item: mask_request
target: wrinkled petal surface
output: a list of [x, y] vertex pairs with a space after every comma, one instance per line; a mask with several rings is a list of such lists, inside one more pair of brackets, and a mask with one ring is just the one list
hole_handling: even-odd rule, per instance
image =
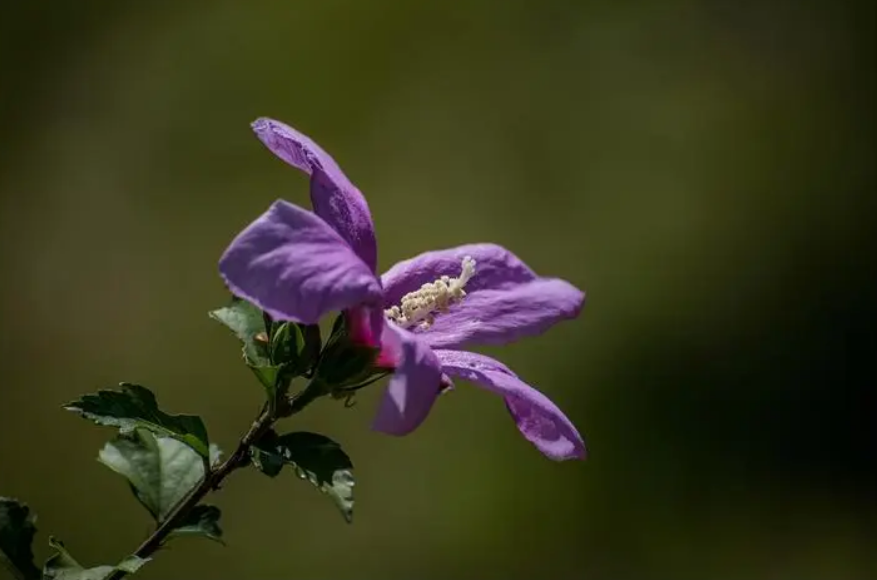
[[430, 348], [412, 334], [390, 323], [385, 323], [381, 343], [396, 361], [396, 367], [386, 391], [383, 396], [373, 426], [375, 430], [388, 434], [400, 436], [408, 434], [418, 427], [426, 418], [443, 386], [441, 366], [436, 356]]
[[516, 256], [508, 250], [495, 244], [482, 243], [459, 246], [454, 248], [426, 252], [407, 260], [397, 263], [380, 278], [385, 292], [384, 305], [388, 307], [398, 304], [404, 295], [420, 288], [423, 284], [432, 282], [444, 275], [455, 277], [460, 275], [463, 257], [470, 256], [476, 261], [475, 275], [465, 287], [466, 292], [470, 293], [484, 289], [503, 289], [537, 279], [536, 274]]
[[311, 176], [310, 188], [311, 198], [315, 213], [330, 225], [348, 242], [355, 252], [374, 272], [377, 261], [377, 249], [374, 227], [369, 208], [363, 195], [344, 174], [334, 159], [310, 138], [282, 122], [267, 118], [261, 118], [252, 123], [252, 128], [260, 140], [279, 158]]
[[547, 278], [540, 279], [501, 290], [480, 290], [467, 294], [461, 302], [451, 306], [448, 312], [437, 315], [432, 326], [425, 330], [414, 331], [433, 348], [457, 348], [472, 344], [506, 344], [527, 336], [539, 335], [558, 322], [578, 316], [584, 302], [584, 293], [564, 280]]
[[502, 363], [484, 355], [464, 351], [436, 350], [435, 354], [442, 364], [444, 372], [453, 377], [464, 379], [502, 396], [520, 432], [546, 456], [555, 460], [583, 459], [587, 456], [583, 439], [571, 422], [553, 402], [540, 392], [522, 381]]
[[315, 214], [285, 201], [279, 200], [235, 238], [220, 260], [219, 269], [231, 292], [253, 303], [277, 319], [314, 324], [326, 313], [363, 303], [379, 303], [381, 295], [379, 282], [370, 269], [335, 231]]

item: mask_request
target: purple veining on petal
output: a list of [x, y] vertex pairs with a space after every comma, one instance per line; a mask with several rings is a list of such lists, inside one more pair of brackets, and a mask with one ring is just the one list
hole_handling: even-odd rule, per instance
[[286, 162], [311, 176], [310, 191], [314, 211], [339, 233], [370, 268], [375, 271], [377, 260], [377, 249], [373, 221], [365, 198], [346, 176], [332, 157], [311, 139], [302, 133], [283, 123], [269, 118], [260, 118], [251, 124], [257, 136], [273, 153]]
[[370, 269], [338, 234], [314, 213], [279, 199], [261, 216], [244, 229], [232, 242], [218, 263], [220, 272], [233, 293], [255, 304], [275, 318], [314, 324], [326, 313], [365, 303], [379, 303], [382, 294], [379, 282]]
[[[502, 290], [480, 290], [471, 292], [460, 302], [451, 306], [448, 312], [437, 315], [434, 322], [428, 329], [415, 332], [434, 348], [458, 348], [471, 344], [506, 344], [524, 337], [541, 334], [556, 323], [577, 317], [584, 302], [584, 293], [564, 280], [549, 278], [541, 278], [530, 282], [513, 286]], [[479, 276], [477, 271], [473, 281]]]
[[444, 372], [451, 376], [464, 379], [502, 396], [520, 432], [544, 454], [553, 460], [585, 459], [586, 451], [584, 441], [572, 423], [556, 405], [542, 393], [522, 381], [503, 364], [487, 356], [465, 351], [436, 350], [435, 354], [441, 363]]
[[387, 434], [400, 436], [410, 433], [424, 421], [443, 387], [442, 373], [440, 363], [431, 349], [412, 334], [395, 326], [391, 323], [386, 323], [383, 330], [382, 345], [396, 361], [395, 370], [381, 401], [372, 427], [376, 430]]
[[466, 292], [470, 293], [484, 289], [502, 289], [537, 279], [536, 274], [516, 256], [508, 250], [498, 245], [485, 243], [478, 243], [441, 250], [429, 251], [394, 265], [381, 278], [384, 289], [384, 307], [396, 306], [405, 294], [418, 289], [424, 284], [434, 281], [445, 275], [455, 277], [459, 275], [463, 258], [470, 255], [476, 262], [476, 273], [466, 286]]

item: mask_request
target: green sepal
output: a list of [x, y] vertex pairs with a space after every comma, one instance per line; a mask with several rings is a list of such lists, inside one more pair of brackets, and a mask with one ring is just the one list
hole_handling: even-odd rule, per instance
[[300, 355], [304, 345], [304, 338], [298, 325], [293, 322], [273, 323], [269, 349], [274, 381], [273, 394], [279, 398], [285, 396], [289, 389], [292, 379], [299, 375]]
[[277, 326], [270, 338], [270, 359], [274, 365], [281, 365], [290, 368], [296, 368], [298, 365], [300, 354], [303, 349], [304, 343], [304, 338], [298, 325], [292, 322], [283, 322]]
[[362, 384], [379, 373], [386, 373], [385, 369], [376, 368], [375, 363], [380, 353], [380, 348], [362, 344], [352, 341], [348, 335], [347, 320], [343, 313], [335, 319], [331, 333], [319, 361], [315, 374], [318, 379], [327, 386], [332, 395], [337, 398], [343, 398], [347, 396], [344, 392], [349, 387]]
[[347, 319], [344, 313], [340, 313], [335, 319], [331, 330], [329, 340], [326, 342], [331, 343], [340, 337], [346, 334]]
[[304, 325], [292, 322], [272, 323], [271, 345], [271, 361], [282, 368], [281, 377], [284, 393], [291, 379], [308, 374], [313, 368], [322, 347], [320, 330], [318, 325]]
[[321, 331], [319, 325], [301, 325], [300, 323], [299, 328], [303, 337], [304, 344], [299, 356], [299, 365], [298, 369], [301, 374], [307, 374], [311, 372], [318, 361], [322, 348], [322, 340]]
[[339, 340], [323, 353], [316, 373], [317, 377], [333, 391], [361, 383], [365, 381], [378, 372], [385, 372], [381, 369], [376, 369], [374, 364], [379, 354], [379, 349], [354, 343], [346, 340]]
[[228, 306], [210, 312], [210, 316], [228, 327], [243, 344], [243, 355], [245, 362], [266, 390], [267, 399], [274, 404], [286, 394], [292, 379], [310, 371], [321, 348], [319, 327], [315, 325], [301, 325], [293, 322], [273, 321], [269, 315], [245, 300], [235, 297]]
[[159, 409], [155, 395], [146, 387], [129, 383], [120, 383], [121, 391], [101, 390], [94, 394], [85, 395], [63, 407], [67, 410], [75, 412], [97, 424], [118, 427], [122, 434], [128, 434], [139, 428], [145, 428], [158, 435], [172, 437], [181, 441], [190, 447], [203, 457], [208, 459], [210, 451], [206, 427], [200, 417], [191, 415], [169, 415]]

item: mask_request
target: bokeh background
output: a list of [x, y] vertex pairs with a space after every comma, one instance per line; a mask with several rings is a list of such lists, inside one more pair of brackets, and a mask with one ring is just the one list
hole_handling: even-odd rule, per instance
[[378, 0], [80, 2], [4, 2], [0, 17], [0, 494], [24, 498], [39, 515], [38, 555], [47, 556], [47, 534], [60, 536], [79, 559], [93, 565], [115, 561], [143, 539], [150, 522], [122, 481], [94, 460], [109, 432], [61, 411], [62, 402], [125, 379], [149, 385], [169, 411], [203, 413], [214, 438], [229, 450], [260, 404], [261, 389], [239, 361], [237, 344], [205, 312], [227, 300], [215, 263], [234, 234], [278, 197], [307, 204], [307, 179], [269, 154], [249, 131], [248, 123], [262, 114], [285, 120], [320, 141], [368, 197], [378, 229], [381, 268], [426, 249], [490, 240], [510, 247], [541, 273], [565, 277], [589, 292], [581, 318], [509, 347], [490, 350], [562, 406], [589, 440], [588, 462], [554, 464], [518, 436], [499, 399], [468, 385], [442, 400], [423, 428], [405, 439], [388, 438], [368, 430], [380, 388], [367, 391], [352, 410], [323, 400], [302, 416], [298, 426], [323, 432], [342, 442], [357, 464], [356, 522], [347, 527], [328, 500], [289, 473], [274, 481], [250, 471], [235, 475], [217, 496], [229, 545], [179, 540], [140, 573], [148, 578], [429, 579], [462, 578], [837, 580], [877, 578], [875, 261], [874, 2], [592, 2], [564, 0], [433, 2]]

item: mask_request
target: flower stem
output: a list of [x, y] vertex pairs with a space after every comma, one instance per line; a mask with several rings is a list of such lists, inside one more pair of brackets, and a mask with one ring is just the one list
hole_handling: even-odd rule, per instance
[[287, 402], [287, 408], [285, 409], [284, 416], [288, 416], [293, 415], [299, 412], [312, 402], [317, 399], [328, 393], [327, 386], [321, 381], [317, 379], [313, 379], [303, 391], [289, 398]]
[[[272, 425], [276, 419], [266, 404], [248, 431], [241, 439], [235, 451], [222, 463], [214, 469], [207, 472], [200, 484], [178, 503], [168, 516], [156, 529], [135, 551], [134, 555], [140, 558], [147, 558], [160, 548], [163, 542], [170, 534], [189, 513], [209, 492], [219, 488], [225, 478], [236, 469], [247, 464], [250, 446], [260, 438]], [[127, 571], [116, 569], [104, 580], [119, 580], [126, 576]]]

